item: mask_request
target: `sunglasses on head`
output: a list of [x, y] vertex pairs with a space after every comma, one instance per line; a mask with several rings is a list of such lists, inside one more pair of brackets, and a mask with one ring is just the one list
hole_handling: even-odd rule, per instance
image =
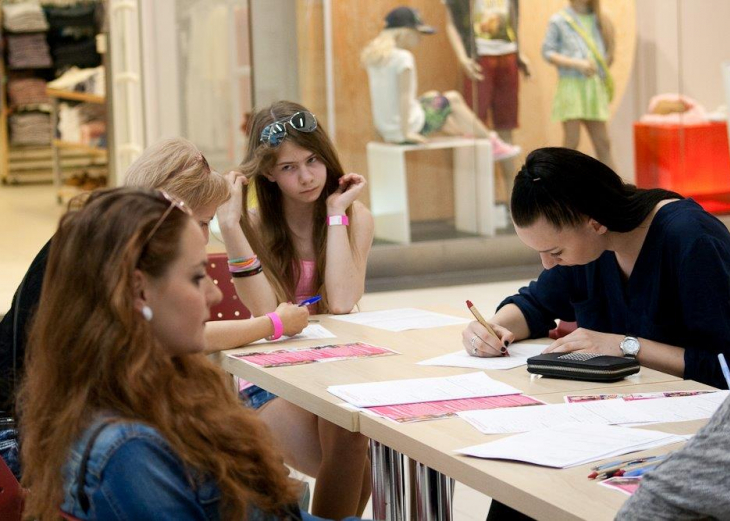
[[287, 135], [286, 124], [290, 125], [292, 129], [302, 132], [313, 132], [317, 127], [317, 122], [314, 114], [307, 111], [300, 111], [291, 116], [290, 118], [277, 121], [266, 126], [262, 131], [260, 137], [260, 143], [266, 143], [272, 147], [278, 147]]
[[158, 198], [167, 202], [169, 202], [169, 206], [161, 216], [146, 238], [143, 244], [146, 246], [175, 207], [188, 215], [192, 216], [192, 211], [182, 200], [178, 199], [162, 190], [158, 190], [157, 193]]

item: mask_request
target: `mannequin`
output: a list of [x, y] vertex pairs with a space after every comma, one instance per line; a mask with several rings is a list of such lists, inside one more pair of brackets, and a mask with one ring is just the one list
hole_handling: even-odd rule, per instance
[[[519, 69], [526, 77], [530, 77], [529, 62], [519, 51], [518, 38], [518, 0], [443, 0], [447, 7], [447, 36], [465, 74], [464, 92], [467, 103], [474, 109], [480, 119], [493, 127], [501, 139], [509, 144], [513, 144], [513, 130], [518, 127], [518, 113]], [[512, 161], [506, 161], [501, 164], [503, 174], [498, 192], [504, 192], [498, 199], [508, 200], [516, 170]]]
[[570, 0], [570, 5], [551, 17], [542, 49], [543, 57], [550, 63], [557, 67], [559, 72], [559, 82], [553, 105], [553, 119], [562, 121], [564, 133], [563, 147], [574, 149], [578, 148], [581, 124], [585, 127], [593, 144], [598, 159], [609, 167], [614, 168], [606, 122], [609, 116], [609, 104], [613, 95], [613, 81], [609, 68], [612, 62], [615, 43], [613, 27], [609, 19], [601, 13], [600, 0]]
[[491, 139], [495, 160], [503, 160], [519, 154], [520, 148], [503, 143], [495, 133], [489, 131], [470, 109], [461, 94], [455, 91], [440, 92], [430, 91], [417, 98], [417, 75], [412, 50], [418, 46], [422, 34], [433, 34], [433, 28], [423, 24], [417, 12], [409, 7], [400, 7], [387, 14], [385, 27], [377, 37], [369, 43], [362, 53], [361, 60], [368, 72], [374, 123], [384, 141], [395, 143], [426, 143], [428, 136], [436, 132], [441, 132], [451, 135], [469, 136]]

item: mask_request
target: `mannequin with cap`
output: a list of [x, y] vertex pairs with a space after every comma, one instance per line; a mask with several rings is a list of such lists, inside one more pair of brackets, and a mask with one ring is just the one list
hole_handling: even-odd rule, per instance
[[424, 23], [416, 9], [402, 6], [390, 11], [385, 18], [385, 25], [379, 35], [368, 44], [361, 54], [361, 61], [368, 73], [374, 125], [384, 141], [394, 143], [426, 143], [428, 136], [438, 132], [456, 136], [470, 136], [492, 140], [493, 150], [501, 152], [501, 156], [495, 153], [495, 159], [501, 159], [519, 154], [520, 149], [505, 144], [478, 119], [465, 102], [461, 94], [456, 91], [439, 92], [430, 90], [418, 97], [417, 75], [415, 61], [412, 52], [418, 45], [423, 35], [430, 35], [436, 32], [434, 28]]

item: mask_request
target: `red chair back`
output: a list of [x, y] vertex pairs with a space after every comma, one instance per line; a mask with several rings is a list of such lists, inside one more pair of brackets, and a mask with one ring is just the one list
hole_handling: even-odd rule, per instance
[[553, 339], [558, 339], [563, 337], [571, 333], [576, 330], [578, 326], [576, 322], [571, 322], [559, 321], [558, 327], [554, 329], [549, 332], [549, 337]]
[[7, 521], [19, 521], [22, 519], [23, 502], [23, 492], [19, 483], [10, 469], [2, 458], [0, 458], [0, 519]]
[[232, 278], [228, 269], [227, 259], [227, 255], [223, 253], [218, 253], [207, 256], [209, 261], [207, 270], [209, 275], [221, 291], [223, 295], [222, 301], [211, 309], [210, 321], [225, 320], [245, 319], [251, 317], [251, 313], [241, 302], [237, 295]]

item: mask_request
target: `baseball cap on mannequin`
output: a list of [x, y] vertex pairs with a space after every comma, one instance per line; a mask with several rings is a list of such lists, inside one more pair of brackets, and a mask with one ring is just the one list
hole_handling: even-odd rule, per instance
[[402, 28], [411, 28], [425, 34], [431, 34], [435, 33], [435, 29], [431, 26], [425, 24], [421, 18], [419, 12], [415, 9], [405, 6], [401, 6], [390, 11], [385, 18], [386, 25], [385, 29]]

